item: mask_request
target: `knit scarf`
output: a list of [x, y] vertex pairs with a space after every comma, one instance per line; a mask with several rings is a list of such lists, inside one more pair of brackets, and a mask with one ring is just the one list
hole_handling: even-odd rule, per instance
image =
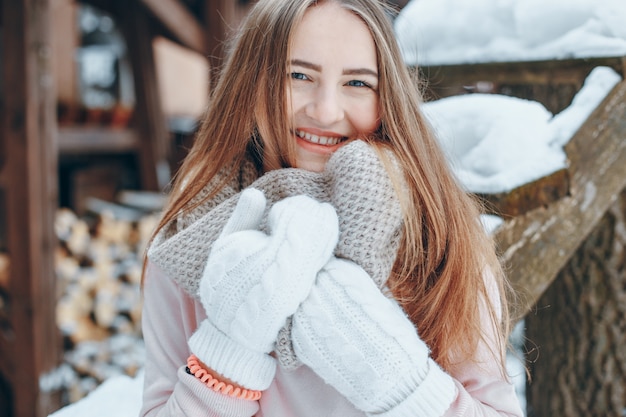
[[[335, 256], [353, 261], [362, 267], [382, 290], [389, 276], [398, 251], [402, 230], [402, 215], [399, 201], [388, 174], [375, 149], [363, 141], [357, 139], [341, 148], [331, 156], [323, 172], [318, 173], [292, 168], [273, 170], [259, 177], [253, 164], [249, 161], [243, 164], [238, 177], [229, 182], [216, 196], [193, 210], [182, 214], [174, 221], [162, 228], [155, 237], [148, 251], [149, 260], [159, 267], [193, 297], [198, 298], [199, 281], [212, 246], [232, 213], [240, 193], [244, 188], [253, 187], [263, 191], [268, 201], [265, 216], [273, 203], [290, 196], [304, 194], [322, 202], [328, 202], [335, 208], [339, 221], [339, 239], [335, 252]], [[280, 365], [291, 370], [300, 364], [294, 353], [291, 342], [291, 322], [290, 318], [279, 333], [275, 349]], [[218, 176], [194, 199], [199, 199], [208, 194], [223, 177]], [[265, 220], [260, 227], [265, 230]]]

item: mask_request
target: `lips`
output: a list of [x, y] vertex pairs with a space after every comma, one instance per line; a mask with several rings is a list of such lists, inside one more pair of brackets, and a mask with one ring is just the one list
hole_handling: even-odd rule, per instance
[[298, 137], [310, 143], [327, 146], [334, 146], [338, 144], [347, 139], [346, 137], [328, 136], [324, 136], [316, 135], [306, 132], [300, 130], [296, 130], [295, 133]]

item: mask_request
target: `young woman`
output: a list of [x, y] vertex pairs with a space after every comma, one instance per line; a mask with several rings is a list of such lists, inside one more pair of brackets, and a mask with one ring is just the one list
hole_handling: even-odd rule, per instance
[[244, 22], [213, 93], [203, 125], [173, 187], [171, 198], [150, 247], [145, 269], [143, 330], [147, 351], [142, 415], [147, 416], [434, 416], [521, 416], [520, 407], [503, 365], [508, 326], [506, 283], [491, 242], [480, 226], [478, 206], [459, 188], [421, 112], [419, 89], [402, 62], [386, 10], [375, 0], [259, 0]]

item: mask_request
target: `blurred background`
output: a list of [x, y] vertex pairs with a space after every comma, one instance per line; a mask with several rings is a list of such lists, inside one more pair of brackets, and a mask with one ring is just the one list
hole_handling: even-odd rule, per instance
[[[143, 364], [140, 281], [143, 252], [168, 192], [168, 184], [190, 147], [210, 91], [212, 72], [219, 68], [225, 42], [254, 1], [245, 0], [0, 0], [0, 389], [0, 417], [44, 416], [82, 399], [112, 377], [139, 375]], [[463, 56], [450, 62], [422, 45], [418, 59], [411, 55], [418, 47], [406, 43], [410, 7], [426, 21], [439, 22], [439, 50], [444, 50], [452, 22], [462, 28], [489, 28], [494, 15], [498, 26], [507, 27], [502, 8], [524, 2], [485, 0], [464, 8], [450, 0], [391, 1], [390, 19], [405, 20], [405, 30], [397, 26], [408, 64], [422, 75], [425, 101], [434, 103], [451, 97], [484, 95], [503, 96], [540, 103], [552, 116], [572, 107], [594, 68], [609, 68], [618, 79], [579, 121], [565, 149], [566, 163], [549, 173], [513, 187], [488, 191], [467, 190], [484, 200], [488, 214], [498, 217], [493, 234], [519, 298], [514, 305], [516, 331], [512, 340], [519, 363], [512, 371], [519, 381], [520, 398], [529, 416], [626, 415], [626, 224], [626, 87], [624, 83], [626, 49], [616, 41], [626, 41], [626, 37], [601, 28], [601, 44], [618, 47], [601, 52], [531, 55]], [[526, 0], [528, 22], [543, 15], [548, 28], [560, 17], [570, 22], [592, 8], [582, 0], [573, 5], [557, 0], [542, 2]], [[553, 39], [542, 39], [540, 29], [525, 32], [535, 44], [554, 45]], [[556, 6], [564, 4], [570, 15], [564, 16]], [[452, 39], [466, 51], [477, 51]]]

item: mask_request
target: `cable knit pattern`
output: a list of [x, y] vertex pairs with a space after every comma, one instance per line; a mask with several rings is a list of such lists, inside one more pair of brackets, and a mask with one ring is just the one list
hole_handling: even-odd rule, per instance
[[[335, 252], [335, 256], [353, 261], [362, 267], [380, 288], [384, 286], [393, 266], [401, 238], [402, 218], [400, 204], [387, 172], [375, 150], [363, 141], [357, 140], [339, 149], [330, 159], [323, 173], [315, 173], [292, 168], [271, 171], [257, 178], [256, 169], [250, 161], [242, 165], [239, 176], [235, 178], [212, 199], [193, 210], [180, 216], [173, 224], [167, 225], [157, 234], [148, 251], [149, 258], [191, 295], [196, 298], [200, 280], [209, 252], [235, 207], [241, 190], [250, 186], [263, 191], [268, 201], [268, 207], [286, 197], [303, 194], [322, 202], [329, 202], [335, 208], [339, 221], [339, 239]], [[290, 368], [298, 366], [299, 362], [293, 351], [290, 334], [290, 320], [279, 333], [275, 348], [281, 365]], [[201, 195], [206, 195], [224, 176], [217, 176]], [[265, 221], [260, 229], [265, 230]]]
[[[259, 348], [269, 353], [279, 330], [309, 293], [318, 271], [329, 261], [337, 242], [338, 226], [334, 209], [328, 203], [320, 203], [308, 197], [300, 195], [280, 200], [270, 210], [268, 222], [268, 235], [255, 229], [254, 220], [249, 224], [238, 225], [222, 234], [216, 242], [210, 255], [200, 284], [199, 293], [207, 315], [220, 329], [241, 344]], [[235, 220], [245, 222], [255, 217], [254, 210], [263, 210], [264, 202], [249, 208], [237, 206], [236, 212], [247, 217]], [[249, 188], [244, 191], [239, 201], [250, 200], [250, 196], [261, 195], [259, 191]]]
[[190, 349], [208, 366], [249, 389], [263, 390], [268, 388], [273, 378], [271, 352], [279, 330], [308, 295], [319, 270], [329, 261], [337, 242], [338, 228], [336, 213], [330, 204], [322, 203], [303, 195], [289, 197], [278, 202], [270, 210], [268, 220], [268, 234], [258, 230], [266, 205], [266, 199], [260, 191], [249, 187], [242, 192], [234, 212], [210, 253], [199, 288], [200, 299], [208, 317], [189, 340]]
[[293, 316], [292, 339], [298, 358], [347, 398], [358, 408], [372, 415], [385, 413], [389, 416], [408, 417], [418, 416], [431, 417], [440, 417], [450, 405], [456, 395], [455, 385], [451, 377], [441, 370], [429, 356], [429, 348], [419, 337], [414, 327], [395, 300], [385, 297], [373, 283], [362, 268], [352, 262], [334, 258], [322, 269], [310, 294]]

